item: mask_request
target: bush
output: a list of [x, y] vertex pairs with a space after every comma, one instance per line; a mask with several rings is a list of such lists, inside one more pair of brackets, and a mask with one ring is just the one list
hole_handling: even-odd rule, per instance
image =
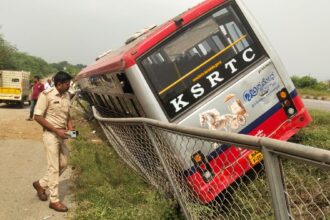
[[299, 76], [295, 76], [291, 78], [293, 82], [297, 88], [310, 88], [314, 87], [317, 83], [317, 80], [314, 78], [309, 76], [297, 77]]
[[327, 85], [327, 84], [323, 82], [321, 82], [317, 83], [317, 84], [313, 86], [313, 89], [320, 91], [328, 90], [329, 89], [329, 85]]
[[324, 82], [318, 82], [317, 79], [314, 78], [310, 76], [306, 76], [300, 77], [296, 76], [292, 76], [291, 79], [293, 82], [296, 88], [300, 89], [304, 88], [305, 89], [312, 89], [320, 91], [325, 91], [329, 89], [329, 85], [328, 85]]

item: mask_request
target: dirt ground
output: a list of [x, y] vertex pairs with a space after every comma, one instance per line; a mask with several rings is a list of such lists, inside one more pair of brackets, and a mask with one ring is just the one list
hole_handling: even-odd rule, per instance
[[42, 134], [42, 128], [34, 121], [25, 121], [29, 114], [29, 106], [22, 109], [0, 104], [0, 193], [1, 197], [0, 202], [0, 219], [13, 220], [44, 220], [48, 219], [53, 220], [57, 220], [66, 219], [73, 211], [74, 205], [71, 200], [72, 196], [70, 189], [72, 185], [70, 178], [70, 168], [64, 172], [60, 179], [60, 198], [69, 208], [69, 213], [62, 213], [56, 212], [48, 207], [49, 203], [40, 201], [36, 196], [36, 192], [32, 186], [32, 182], [42, 177], [46, 171], [46, 158], [41, 136]]

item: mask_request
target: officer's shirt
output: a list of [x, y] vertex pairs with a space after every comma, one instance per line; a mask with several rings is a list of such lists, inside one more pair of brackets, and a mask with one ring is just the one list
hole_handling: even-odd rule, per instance
[[46, 91], [43, 91], [39, 96], [34, 112], [35, 115], [39, 115], [42, 116], [51, 124], [56, 128], [61, 128], [65, 129], [67, 126], [67, 121], [69, 116], [70, 100], [70, 96], [68, 92], [65, 93], [61, 95], [60, 94], [55, 87], [54, 87]]

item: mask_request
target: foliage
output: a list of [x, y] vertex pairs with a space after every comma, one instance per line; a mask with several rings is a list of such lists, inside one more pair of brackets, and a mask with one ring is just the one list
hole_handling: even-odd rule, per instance
[[0, 70], [22, 70], [31, 72], [31, 78], [36, 75], [43, 77], [45, 77], [53, 74], [60, 70], [64, 70], [69, 73], [73, 76], [77, 74], [81, 69], [85, 67], [85, 66], [81, 64], [73, 65], [65, 61], [50, 64], [41, 58], [29, 55], [29, 54], [19, 51], [5, 40], [0, 33]]
[[304, 88], [313, 89], [319, 91], [323, 91], [330, 90], [330, 85], [324, 82], [318, 82], [317, 79], [314, 78], [310, 76], [306, 76], [300, 77], [296, 76], [292, 76], [291, 78], [295, 86], [299, 89]]
[[46, 76], [52, 73], [56, 72], [56, 69], [52, 68], [47, 62], [40, 58], [32, 56], [22, 52], [16, 52], [12, 55], [12, 59], [15, 66], [11, 69], [18, 70], [23, 70], [31, 72], [32, 76], [37, 75], [42, 76]]
[[85, 65], [81, 64], [73, 65], [69, 63], [66, 61], [61, 61], [63, 62], [55, 63], [50, 64], [50, 66], [58, 71], [63, 70], [69, 73], [74, 76], [75, 75], [80, 72], [81, 69], [85, 67]]
[[0, 69], [10, 69], [14, 68], [14, 65], [12, 61], [12, 55], [15, 51], [16, 49], [5, 41], [0, 33]]
[[[72, 145], [71, 154], [71, 163], [75, 168], [75, 198], [77, 205], [72, 217], [74, 219], [115, 219], [178, 219], [182, 219], [177, 210], [177, 203], [172, 200], [166, 200], [163, 195], [158, 192], [144, 181], [141, 177], [134, 173], [119, 157], [113, 149], [107, 145], [106, 138], [102, 136], [98, 137], [90, 131], [96, 129], [96, 134], [102, 134], [102, 132], [96, 124], [89, 124], [83, 121], [79, 122], [75, 119], [75, 123], [79, 130], [81, 135], [69, 145]], [[101, 137], [103, 141], [96, 141]]]

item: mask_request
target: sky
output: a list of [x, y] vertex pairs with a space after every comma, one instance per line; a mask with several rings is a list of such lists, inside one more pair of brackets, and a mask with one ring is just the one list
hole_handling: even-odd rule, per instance
[[[93, 62], [97, 56], [110, 49], [119, 48], [136, 31], [154, 24], [159, 25], [202, 1], [200, 0], [168, 0], [164, 1], [156, 0], [36, 0], [0, 0], [0, 32], [4, 38], [21, 51], [44, 59], [48, 62], [59, 62], [65, 60], [73, 64], [83, 64], [87, 65]], [[257, 21], [281, 59], [290, 75], [309, 75], [320, 80], [330, 79], [330, 71], [327, 66], [330, 62], [330, 20], [330, 14], [328, 10], [330, 6], [330, 1], [324, 0], [311, 1], [303, 0], [243, 0], [246, 5]]]

